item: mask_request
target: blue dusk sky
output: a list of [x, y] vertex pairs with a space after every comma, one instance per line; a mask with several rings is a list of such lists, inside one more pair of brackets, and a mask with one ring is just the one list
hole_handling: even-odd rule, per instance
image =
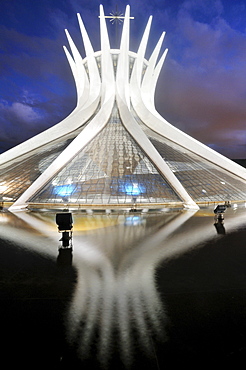
[[[76, 107], [76, 92], [73, 78], [62, 45], [68, 46], [64, 30], [66, 27], [84, 57], [84, 53], [76, 13], [81, 14], [95, 50], [100, 50], [99, 27], [99, 5], [103, 4], [106, 15], [117, 9], [123, 13], [127, 4], [131, 6], [131, 15], [135, 17], [131, 22], [131, 50], [136, 51], [149, 16], [153, 14], [153, 19], [148, 51], [148, 58], [162, 31], [166, 31], [163, 48], [169, 49], [157, 86], [156, 97], [156, 108], [162, 116], [175, 126], [214, 149], [230, 158], [246, 158], [246, 1], [233, 0], [109, 0], [1, 0], [0, 25], [0, 153], [57, 123], [64, 118]], [[116, 33], [120, 34], [122, 25], [115, 26], [108, 22], [108, 26], [112, 47], [116, 46]]]

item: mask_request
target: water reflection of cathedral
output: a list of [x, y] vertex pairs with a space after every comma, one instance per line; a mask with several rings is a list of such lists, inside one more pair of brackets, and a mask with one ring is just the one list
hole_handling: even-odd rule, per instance
[[[175, 211], [156, 214], [98, 215], [87, 216], [74, 213], [74, 227], [72, 268], [76, 270], [76, 282], [66, 310], [63, 315], [65, 319], [66, 341], [71, 354], [84, 363], [95, 358], [106, 368], [119, 359], [127, 368], [140, 356], [145, 358], [147, 364], [156, 362], [155, 351], [166, 343], [166, 330], [170, 313], [165, 306], [165, 298], [157, 285], [156, 273], [159, 265], [165, 265], [166, 261], [176, 259], [193, 249], [201, 248], [206, 240], [220, 237], [214, 227], [213, 209], [195, 212], [187, 211]], [[54, 213], [21, 212], [17, 214], [3, 213], [1, 219], [6, 218], [6, 222], [1, 224], [1, 235], [23, 243], [23, 247], [42, 255], [46, 255], [55, 260], [58, 252], [59, 238], [56, 227]], [[245, 209], [228, 209], [225, 219], [225, 227], [228, 232], [233, 228], [244, 223]]]

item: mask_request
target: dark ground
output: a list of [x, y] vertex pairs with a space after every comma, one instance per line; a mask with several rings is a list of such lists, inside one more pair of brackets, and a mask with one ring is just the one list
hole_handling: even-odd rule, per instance
[[[230, 364], [237, 369], [246, 356], [246, 229], [242, 229], [238, 232], [226, 235], [180, 257], [161, 264], [156, 272], [157, 286], [168, 316], [166, 327], [168, 339], [165, 343], [155, 342], [156, 360], [152, 363], [148, 363], [143, 354], [139, 353], [134, 368], [149, 369], [172, 369], [175, 364], [197, 369], [217, 364], [221, 367]], [[11, 369], [22, 366], [26, 369], [40, 368], [51, 369], [76, 369], [99, 368], [95, 359], [82, 364], [75, 359], [74, 353], [70, 352], [66, 343], [64, 324], [64, 313], [76, 283], [76, 271], [70, 266], [59, 266], [55, 261], [36, 254], [24, 251], [17, 246], [0, 239], [0, 288], [1, 340], [2, 345], [1, 362]], [[115, 369], [121, 368], [117, 361], [110, 368]]]
[[[212, 365], [216, 363], [221, 366], [231, 364], [235, 368], [241, 368], [240, 363], [246, 357], [246, 230], [242, 228], [239, 232], [230, 234], [207, 244], [202, 248], [184, 255], [178, 259], [162, 265], [158, 271], [158, 281], [160, 289], [166, 303], [167, 310], [170, 314], [171, 323], [169, 330], [170, 340], [168, 354], [169, 359], [174, 358], [174, 362], [185, 363], [199, 367], [205, 364]], [[163, 357], [163, 367], [165, 361]]]

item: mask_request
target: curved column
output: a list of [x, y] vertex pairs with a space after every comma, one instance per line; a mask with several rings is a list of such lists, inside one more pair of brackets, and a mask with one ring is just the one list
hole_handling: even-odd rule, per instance
[[160, 72], [165, 60], [168, 50], [166, 48], [157, 64], [151, 79], [150, 90], [149, 89], [148, 99], [146, 99], [146, 94], [145, 96], [144, 92], [141, 92], [141, 96], [144, 102], [149, 108], [151, 110], [155, 111], [155, 101], [154, 103], [155, 91], [157, 82]]
[[144, 55], [147, 44], [150, 24], [148, 23], [144, 33], [137, 55], [135, 62], [130, 82], [131, 90], [131, 100], [135, 110], [138, 111], [138, 105], [140, 105], [139, 109], [147, 115], [149, 110], [153, 115], [155, 112], [154, 99], [155, 89], [157, 81], [160, 71], [165, 59], [167, 53], [167, 49], [165, 50], [156, 67], [155, 67], [158, 56], [165, 34], [165, 33], [162, 34], [152, 54], [148, 64], [142, 81], [141, 82], [142, 73], [144, 65]]
[[137, 54], [137, 57], [135, 61], [133, 69], [131, 78], [131, 82], [135, 85], [140, 88], [142, 81], [142, 75], [144, 63], [144, 59], [146, 51], [149, 36], [152, 20], [152, 16], [150, 16], [147, 24], [142, 38], [139, 47]]
[[74, 59], [72, 57], [65, 46], [64, 45], [64, 50], [74, 77], [75, 82], [77, 91], [77, 105], [81, 105], [85, 103], [87, 101], [89, 94], [89, 84], [88, 77], [84, 68], [83, 61], [83, 60], [73, 41], [70, 36], [68, 31], [66, 30], [65, 30], [69, 45], [73, 55]]
[[120, 90], [120, 96], [124, 96], [124, 100], [128, 107], [130, 107], [130, 102], [129, 79], [129, 34], [130, 18], [129, 20], [130, 14], [130, 8], [128, 4], [126, 8], [125, 16], [122, 33], [120, 48], [120, 52], [118, 57], [117, 72], [116, 77], [117, 85], [117, 89]]
[[110, 50], [110, 46], [107, 28], [104, 15], [103, 7], [104, 6], [100, 5], [100, 24], [101, 46], [101, 66], [102, 82], [101, 97], [102, 101], [107, 100], [109, 96], [113, 93], [115, 94], [115, 82], [113, 65], [112, 56]]
[[146, 70], [143, 79], [141, 86], [141, 91], [144, 93], [150, 94], [154, 94], [153, 88], [155, 85], [153, 86], [153, 84], [152, 79], [154, 75], [157, 62], [157, 58], [158, 58], [165, 35], [165, 32], [163, 32], [156, 45], [153, 52], [152, 53]]
[[93, 91], [93, 89], [96, 89], [101, 86], [101, 82], [98, 68], [94, 54], [94, 51], [89, 38], [88, 34], [86, 30], [83, 22], [79, 13], [77, 15], [80, 28], [83, 41], [84, 44], [88, 68], [90, 79], [91, 95]]
[[90, 123], [72, 142], [52, 163], [22, 195], [18, 199], [9, 209], [12, 210], [16, 210], [25, 208], [28, 204], [27, 203], [29, 198], [30, 198], [49, 182], [68, 163], [104, 128], [108, 121], [112, 112], [114, 104], [115, 98], [114, 92], [107, 101], [105, 101], [100, 110]]
[[151, 160], [162, 175], [169, 183], [183, 201], [186, 208], [199, 209], [199, 208], [189, 195], [176, 177], [170, 169], [163, 159], [134, 119], [127, 106], [122, 98], [117, 91], [116, 96], [121, 119], [123, 124], [127, 130], [138, 144]]
[[141, 84], [141, 86], [136, 85], [135, 80], [136, 79], [134, 75], [132, 75], [131, 82], [131, 99], [134, 110], [138, 113], [139, 117], [144, 117], [143, 121], [145, 121], [146, 117], [151, 117], [150, 119], [151, 121], [153, 116], [157, 116], [158, 114], [155, 108], [154, 99], [155, 89], [157, 81], [160, 71], [165, 59], [167, 52], [167, 48], [163, 54], [158, 63], [155, 69], [151, 73], [149, 81], [145, 85], [143, 89]]

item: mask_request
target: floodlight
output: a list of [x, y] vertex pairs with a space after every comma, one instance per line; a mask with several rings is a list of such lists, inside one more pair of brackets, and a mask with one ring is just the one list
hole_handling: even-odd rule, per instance
[[227, 205], [217, 205], [214, 210], [214, 213], [217, 214], [221, 214], [225, 212], [227, 208]]
[[72, 235], [73, 221], [72, 214], [68, 212], [62, 212], [64, 213], [60, 213], [56, 214], [56, 223], [58, 226], [58, 231], [62, 233], [62, 237], [60, 240], [62, 243], [62, 248], [72, 248]]
[[58, 230], [61, 231], [67, 231], [71, 230], [73, 226], [73, 222], [72, 215], [71, 213], [60, 213], [56, 214], [56, 223], [58, 226]]

